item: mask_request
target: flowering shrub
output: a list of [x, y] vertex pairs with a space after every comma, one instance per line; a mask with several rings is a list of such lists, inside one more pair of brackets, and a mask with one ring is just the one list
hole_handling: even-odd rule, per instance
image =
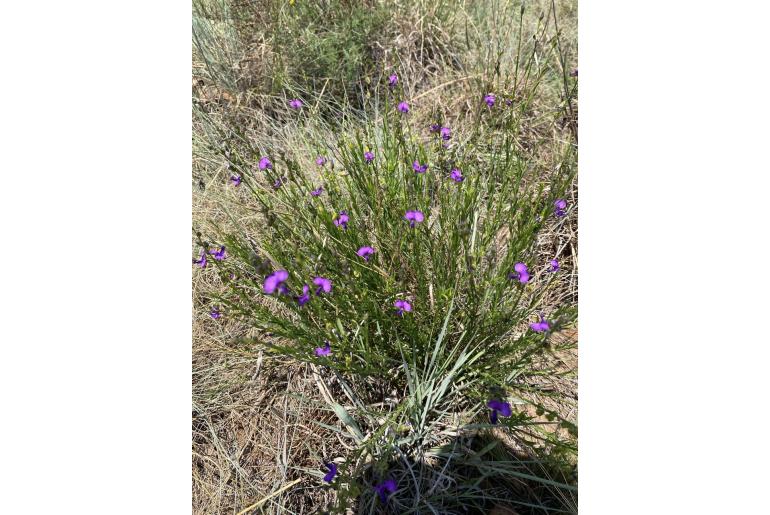
[[[355, 498], [365, 504], [387, 504], [395, 512], [418, 506], [422, 489], [449, 495], [451, 485], [415, 481], [409, 463], [450, 463], [435, 447], [493, 425], [533, 435], [533, 416], [520, 407], [530, 404], [523, 379], [535, 372], [534, 361], [555, 349], [550, 336], [575, 321], [573, 305], [542, 314], [541, 300], [561, 270], [556, 259], [539, 260], [535, 251], [538, 234], [548, 225], [569, 214], [563, 195], [574, 174], [572, 147], [566, 147], [562, 168], [544, 183], [536, 161], [518, 149], [511, 131], [491, 140], [472, 139], [462, 146], [448, 147], [450, 128], [441, 128], [441, 141], [429, 138], [430, 129], [411, 129], [396, 103], [389, 104], [381, 128], [373, 127], [324, 152], [331, 158], [317, 157], [315, 169], [305, 169], [286, 156], [261, 156], [255, 171], [238, 176], [262, 209], [264, 229], [259, 235], [230, 234], [217, 249], [205, 249], [194, 262], [201, 267], [215, 263], [231, 291], [217, 300], [211, 317], [238, 317], [271, 337], [260, 341], [273, 351], [314, 365], [354, 403], [353, 415], [336, 402], [332, 406], [357, 450], [335, 464], [328, 455], [320, 458], [318, 476], [338, 489], [339, 510]], [[541, 432], [540, 437], [563, 449], [571, 446], [554, 432]], [[549, 419], [572, 434], [576, 427], [550, 412]], [[451, 453], [453, 469], [464, 461]], [[390, 76], [388, 84], [392, 90], [399, 83]], [[495, 96], [485, 95], [485, 110]], [[503, 472], [516, 475], [509, 465]]]
[[[573, 101], [578, 81], [556, 38], [557, 29], [548, 11], [514, 31], [511, 17], [522, 20], [523, 4], [429, 2], [402, 5], [406, 18], [393, 17], [394, 3], [271, 2], [254, 11], [258, 24], [237, 24], [259, 42], [254, 76], [236, 83], [250, 91], [238, 105], [199, 104], [199, 147], [206, 149], [199, 188], [216, 208], [216, 222], [206, 219], [205, 226], [233, 222], [200, 238], [193, 259], [195, 272], [217, 287], [199, 299], [204, 326], [227, 336], [234, 352], [261, 363], [265, 349], [273, 354], [265, 360], [280, 370], [300, 370], [291, 377], [318, 390], [319, 396], [302, 397], [301, 407], [292, 413], [315, 438], [278, 460], [282, 480], [303, 480], [280, 497], [305, 501], [274, 504], [275, 513], [306, 511], [308, 499], [334, 499], [334, 506], [317, 506], [318, 511], [369, 513], [490, 513], [499, 500], [522, 503], [517, 513], [564, 512], [564, 506], [547, 500], [538, 488], [557, 490], [551, 498], [569, 497], [574, 477], [541, 468], [543, 455], [574, 465], [576, 428], [562, 398], [574, 392], [548, 389], [569, 365], [556, 368], [571, 342], [564, 332], [575, 321], [575, 298], [564, 289], [574, 270], [567, 233], [575, 219], [569, 188], [576, 168]], [[246, 498], [268, 499], [272, 487], [260, 487], [232, 496], [236, 505]], [[532, 497], [511, 495], [522, 484]], [[230, 442], [222, 440], [223, 456], [230, 460]], [[235, 459], [236, 478], [249, 478]], [[249, 415], [249, 422], [265, 427], [263, 419]], [[527, 459], [515, 458], [512, 449], [526, 451]], [[249, 339], [232, 340], [248, 327]], [[242, 391], [252, 391], [257, 383], [245, 382]], [[209, 75], [222, 67], [201, 66]], [[275, 398], [264, 396], [265, 408]]]

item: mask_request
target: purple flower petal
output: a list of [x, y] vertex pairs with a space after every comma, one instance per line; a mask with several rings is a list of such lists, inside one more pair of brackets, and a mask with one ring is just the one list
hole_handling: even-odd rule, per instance
[[218, 309], [219, 308], [215, 308], [211, 310], [210, 315], [214, 320], [221, 318], [222, 315]]
[[407, 301], [398, 299], [394, 303], [394, 305], [397, 309], [397, 315], [402, 316], [404, 312], [411, 312], [412, 308], [411, 304]]
[[258, 165], [259, 169], [262, 170], [268, 169], [272, 169], [272, 164], [270, 160], [267, 156], [265, 156], [260, 158]]
[[443, 127], [440, 129], [440, 133], [441, 137], [444, 141], [448, 141], [451, 137], [451, 129], [448, 127]]
[[332, 288], [332, 283], [329, 279], [322, 277], [315, 277], [312, 282], [318, 287], [316, 291], [316, 295], [320, 295], [322, 291], [326, 293], [330, 292]]
[[309, 292], [309, 287], [306, 283], [303, 287], [303, 294], [300, 296], [296, 298], [297, 302], [300, 307], [304, 306], [307, 302], [309, 302], [311, 298]]
[[410, 227], [414, 228], [416, 223], [422, 222], [424, 219], [424, 215], [421, 211], [417, 210], [406, 211], [404, 218], [410, 222]]
[[326, 164], [327, 160], [326, 158], [322, 156], [318, 156], [315, 162], [319, 166], [323, 166]]
[[375, 251], [372, 247], [366, 246], [359, 248], [357, 252], [356, 251], [357, 255], [363, 258], [367, 261], [369, 260], [370, 255], [374, 253]]
[[267, 277], [264, 282], [263, 289], [265, 293], [270, 294], [274, 293], [278, 289], [281, 293], [285, 293], [288, 291], [283, 283], [285, 281], [288, 279], [288, 272], [285, 270], [279, 270], [274, 272]]
[[368, 151], [367, 151], [365, 152], [364, 153], [364, 158], [367, 163], [371, 163], [374, 159], [374, 155], [372, 152]]
[[492, 410], [490, 414], [490, 421], [493, 425], [497, 423], [497, 418], [498, 414], [504, 417], [511, 417], [512, 411], [509, 403], [501, 401], [497, 399], [491, 399], [487, 404], [488, 408]]
[[387, 479], [380, 484], [373, 487], [377, 493], [382, 503], [386, 503], [388, 498], [390, 494], [394, 493], [397, 489], [397, 485], [394, 479]]
[[559, 263], [557, 259], [552, 259], [550, 262], [551, 269], [549, 269], [553, 272], [555, 272], [559, 270], [560, 268]]
[[314, 352], [317, 357], [326, 357], [330, 355], [331, 353], [330, 343], [327, 340], [324, 347], [319, 347], [315, 348]]
[[193, 264], [198, 264], [201, 268], [205, 268], [207, 265], [207, 259], [205, 249], [201, 251], [201, 257], [197, 260], [193, 259]]
[[290, 107], [294, 109], [299, 109], [303, 106], [303, 102], [299, 99], [294, 99], [289, 102]]
[[388, 83], [390, 87], [394, 87], [398, 82], [398, 76], [395, 74], [391, 74], [388, 79]]
[[325, 482], [330, 483], [331, 483], [334, 477], [336, 476], [337, 472], [337, 465], [333, 462], [329, 463], [325, 463], [326, 468], [330, 471], [323, 478]]
[[310, 192], [311, 196], [317, 197], [321, 195], [323, 191], [324, 191], [323, 186], [319, 186], [316, 190], [313, 190]]
[[224, 260], [227, 256], [225, 248], [225, 246], [221, 246], [221, 247], [218, 251], [214, 249], [212, 249], [208, 252], [212, 255], [213, 255], [214, 259], [219, 261]]
[[413, 168], [415, 172], [420, 173], [425, 173], [428, 167], [428, 165], [427, 164], [421, 165], [417, 159], [413, 163]]
[[529, 324], [530, 328], [537, 333], [546, 332], [550, 330], [550, 323], [546, 320], [540, 314], [540, 320], [537, 322]]
[[564, 217], [566, 214], [566, 210], [567, 204], [565, 200], [563, 199], [558, 199], [554, 202], [555, 210], [555, 215], [558, 217]]
[[494, 94], [490, 93], [491, 94], [487, 94], [484, 98], [484, 100], [488, 106], [490, 108], [494, 106], [496, 98]]
[[514, 272], [508, 275], [509, 278], [518, 280], [521, 284], [529, 282], [530, 277], [527, 265], [521, 262], [519, 262], [514, 265]]
[[347, 230], [347, 225], [349, 221], [349, 217], [346, 211], [341, 211], [336, 219], [333, 220], [334, 225], [340, 227], [340, 225], [343, 229]]
[[493, 399], [489, 401], [488, 400], [487, 407], [494, 410], [499, 411], [502, 409], [502, 402], [497, 399]]
[[462, 182], [464, 179], [459, 169], [453, 168], [455, 169], [452, 169], [450, 174], [450, 178], [456, 182]]
[[242, 177], [238, 175], [232, 175], [230, 179], [234, 186], [238, 186], [240, 185], [242, 181]]
[[409, 106], [407, 102], [403, 101], [398, 104], [398, 110], [403, 113], [408, 113], [409, 111]]

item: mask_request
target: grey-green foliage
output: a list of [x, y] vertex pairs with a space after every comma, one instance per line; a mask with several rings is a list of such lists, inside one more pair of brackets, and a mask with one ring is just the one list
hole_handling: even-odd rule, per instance
[[239, 61], [243, 58], [244, 50], [243, 42], [237, 30], [234, 22], [231, 4], [226, 0], [193, 0], [192, 32], [193, 52], [197, 62], [203, 68], [193, 72], [208, 78], [211, 81], [232, 91], [236, 90], [240, 74]]

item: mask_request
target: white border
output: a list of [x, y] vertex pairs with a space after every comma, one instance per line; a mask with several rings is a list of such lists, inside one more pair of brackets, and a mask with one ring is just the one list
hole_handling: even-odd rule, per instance
[[769, 507], [764, 495], [769, 457], [767, 441], [768, 343], [763, 324], [767, 307], [768, 275], [764, 270], [768, 201], [768, 88], [766, 4], [746, 2], [661, 1], [633, 2], [582, 0], [579, 7], [580, 134], [580, 317], [580, 509], [586, 515], [765, 513]]
[[0, 85], [3, 101], [3, 183], [0, 187], [0, 213], [3, 230], [2, 274], [3, 352], [0, 368], [3, 452], [2, 513], [67, 513], [90, 514], [184, 513], [190, 509], [190, 403], [191, 395], [190, 196], [190, 3], [141, 1], [129, 3], [91, 2], [16, 2], [4, 6], [0, 45], [4, 50]]

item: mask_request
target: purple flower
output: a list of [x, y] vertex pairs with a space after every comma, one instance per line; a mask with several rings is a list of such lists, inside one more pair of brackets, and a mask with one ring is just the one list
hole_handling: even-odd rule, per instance
[[550, 260], [550, 266], [551, 266], [550, 270], [551, 272], [555, 272], [559, 270], [560, 267], [557, 259], [554, 259]]
[[283, 185], [285, 180], [286, 180], [286, 177], [280, 177], [275, 180], [273, 184], [273, 188], [277, 190], [278, 189]]
[[281, 293], [286, 293], [288, 290], [283, 283], [287, 280], [289, 275], [286, 270], [278, 270], [271, 274], [265, 279], [263, 289], [265, 293], [270, 294], [274, 293], [277, 289]]
[[417, 159], [413, 163], [413, 168], [415, 172], [420, 173], [425, 173], [428, 167], [428, 165], [427, 164], [421, 165]]
[[[333, 462], [329, 463], [324, 463], [325, 466], [329, 471], [323, 478], [326, 483], [331, 483], [333, 479], [337, 473], [337, 465]], [[317, 353], [319, 349], [316, 349]], [[328, 349], [328, 342], [327, 347]]]
[[411, 304], [407, 301], [403, 300], [395, 300], [394, 305], [397, 309], [397, 315], [402, 316], [404, 312], [411, 312], [412, 308]]
[[359, 248], [357, 252], [357, 255], [363, 258], [368, 262], [370, 255], [374, 253], [375, 251], [372, 247], [366, 246], [362, 246], [364, 247]]
[[227, 256], [225, 248], [225, 246], [221, 246], [221, 247], [218, 251], [214, 249], [210, 249], [209, 254], [213, 255], [214, 259], [220, 261], [224, 260]]
[[374, 155], [372, 152], [368, 151], [367, 151], [365, 152], [364, 153], [364, 158], [367, 163], [371, 163], [374, 159]]
[[555, 210], [555, 215], [558, 217], [562, 217], [566, 215], [566, 208], [567, 204], [565, 200], [563, 199], [558, 199], [554, 202]]
[[272, 164], [268, 156], [262, 156], [259, 161], [258, 166], [260, 170], [271, 169], [272, 169]]
[[435, 133], [440, 131], [442, 129], [440, 125], [438, 124], [432, 124], [429, 129], [431, 133]]
[[322, 291], [326, 293], [330, 292], [332, 288], [332, 284], [330, 280], [326, 278], [322, 277], [314, 277], [313, 282], [317, 287], [315, 294], [320, 295]]
[[386, 503], [390, 494], [394, 493], [397, 489], [397, 483], [392, 479], [387, 479], [380, 484], [373, 487], [373, 488], [378, 495], [382, 503]]
[[305, 304], [310, 301], [309, 287], [306, 283], [303, 287], [303, 293], [301, 296], [297, 297], [296, 298], [297, 301], [299, 306], [301, 307]]
[[569, 77], [578, 77], [578, 69], [576, 68], [572, 70], [569, 75], [571, 76]]
[[424, 219], [424, 215], [421, 211], [417, 210], [406, 211], [404, 218], [410, 222], [409, 227], [414, 228], [416, 223], [422, 222]]
[[549, 322], [540, 315], [540, 320], [537, 322], [529, 324], [530, 328], [534, 331], [538, 333], [545, 332], [550, 330], [550, 326]]
[[398, 76], [395, 74], [391, 74], [388, 79], [388, 83], [390, 87], [395, 87], [398, 82]]
[[528, 282], [530, 278], [527, 265], [521, 262], [519, 262], [514, 265], [514, 272], [510, 273], [508, 277], [511, 279], [515, 279], [523, 284]]
[[323, 186], [319, 186], [316, 190], [312, 190], [310, 193], [312, 197], [313, 196], [316, 197], [321, 195], [324, 189]]
[[455, 168], [453, 169], [452, 169], [450, 174], [450, 178], [456, 182], [462, 182], [464, 179], [459, 169]]
[[235, 185], [233, 186], [238, 186], [240, 185], [242, 181], [242, 177], [238, 175], [233, 175], [230, 177], [230, 181]]
[[506, 106], [511, 106], [513, 102], [511, 99], [506, 99], [505, 102]]
[[[327, 341], [325, 341], [325, 347], [319, 347], [315, 348], [314, 352], [317, 357], [328, 357], [331, 353], [330, 343]], [[336, 474], [336, 466], [334, 471]], [[334, 477], [333, 473], [330, 477]], [[330, 479], [326, 481], [330, 481]]]
[[338, 226], [342, 226], [346, 231], [347, 227], [347, 224], [349, 220], [349, 217], [346, 211], [341, 211], [338, 217], [333, 220], [334, 225], [340, 227]]
[[451, 137], [451, 129], [448, 127], [443, 127], [440, 129], [440, 133], [441, 137], [444, 141], [448, 141]]
[[210, 313], [210, 315], [214, 320], [221, 318], [222, 315], [221, 314], [218, 308], [213, 308]]
[[493, 399], [486, 404], [491, 409], [490, 418], [490, 422], [493, 424], [497, 424], [498, 419], [498, 415], [505, 417], [510, 417], [512, 413], [511, 408], [509, 403], [500, 401], [501, 400]]
[[289, 102], [289, 106], [294, 109], [299, 109], [303, 106], [303, 102], [299, 99], [294, 99]]
[[494, 94], [490, 93], [484, 97], [484, 100], [488, 106], [490, 108], [494, 106], [496, 98]]
[[207, 259], [205, 249], [201, 251], [201, 257], [197, 260], [193, 259], [193, 264], [198, 264], [201, 268], [205, 268], [207, 265]]
[[326, 158], [322, 156], [318, 156], [315, 162], [319, 166], [323, 166], [326, 164], [327, 160]]
[[405, 101], [403, 101], [398, 104], [398, 110], [403, 113], [408, 113], [409, 111], [409, 106], [407, 102]]

